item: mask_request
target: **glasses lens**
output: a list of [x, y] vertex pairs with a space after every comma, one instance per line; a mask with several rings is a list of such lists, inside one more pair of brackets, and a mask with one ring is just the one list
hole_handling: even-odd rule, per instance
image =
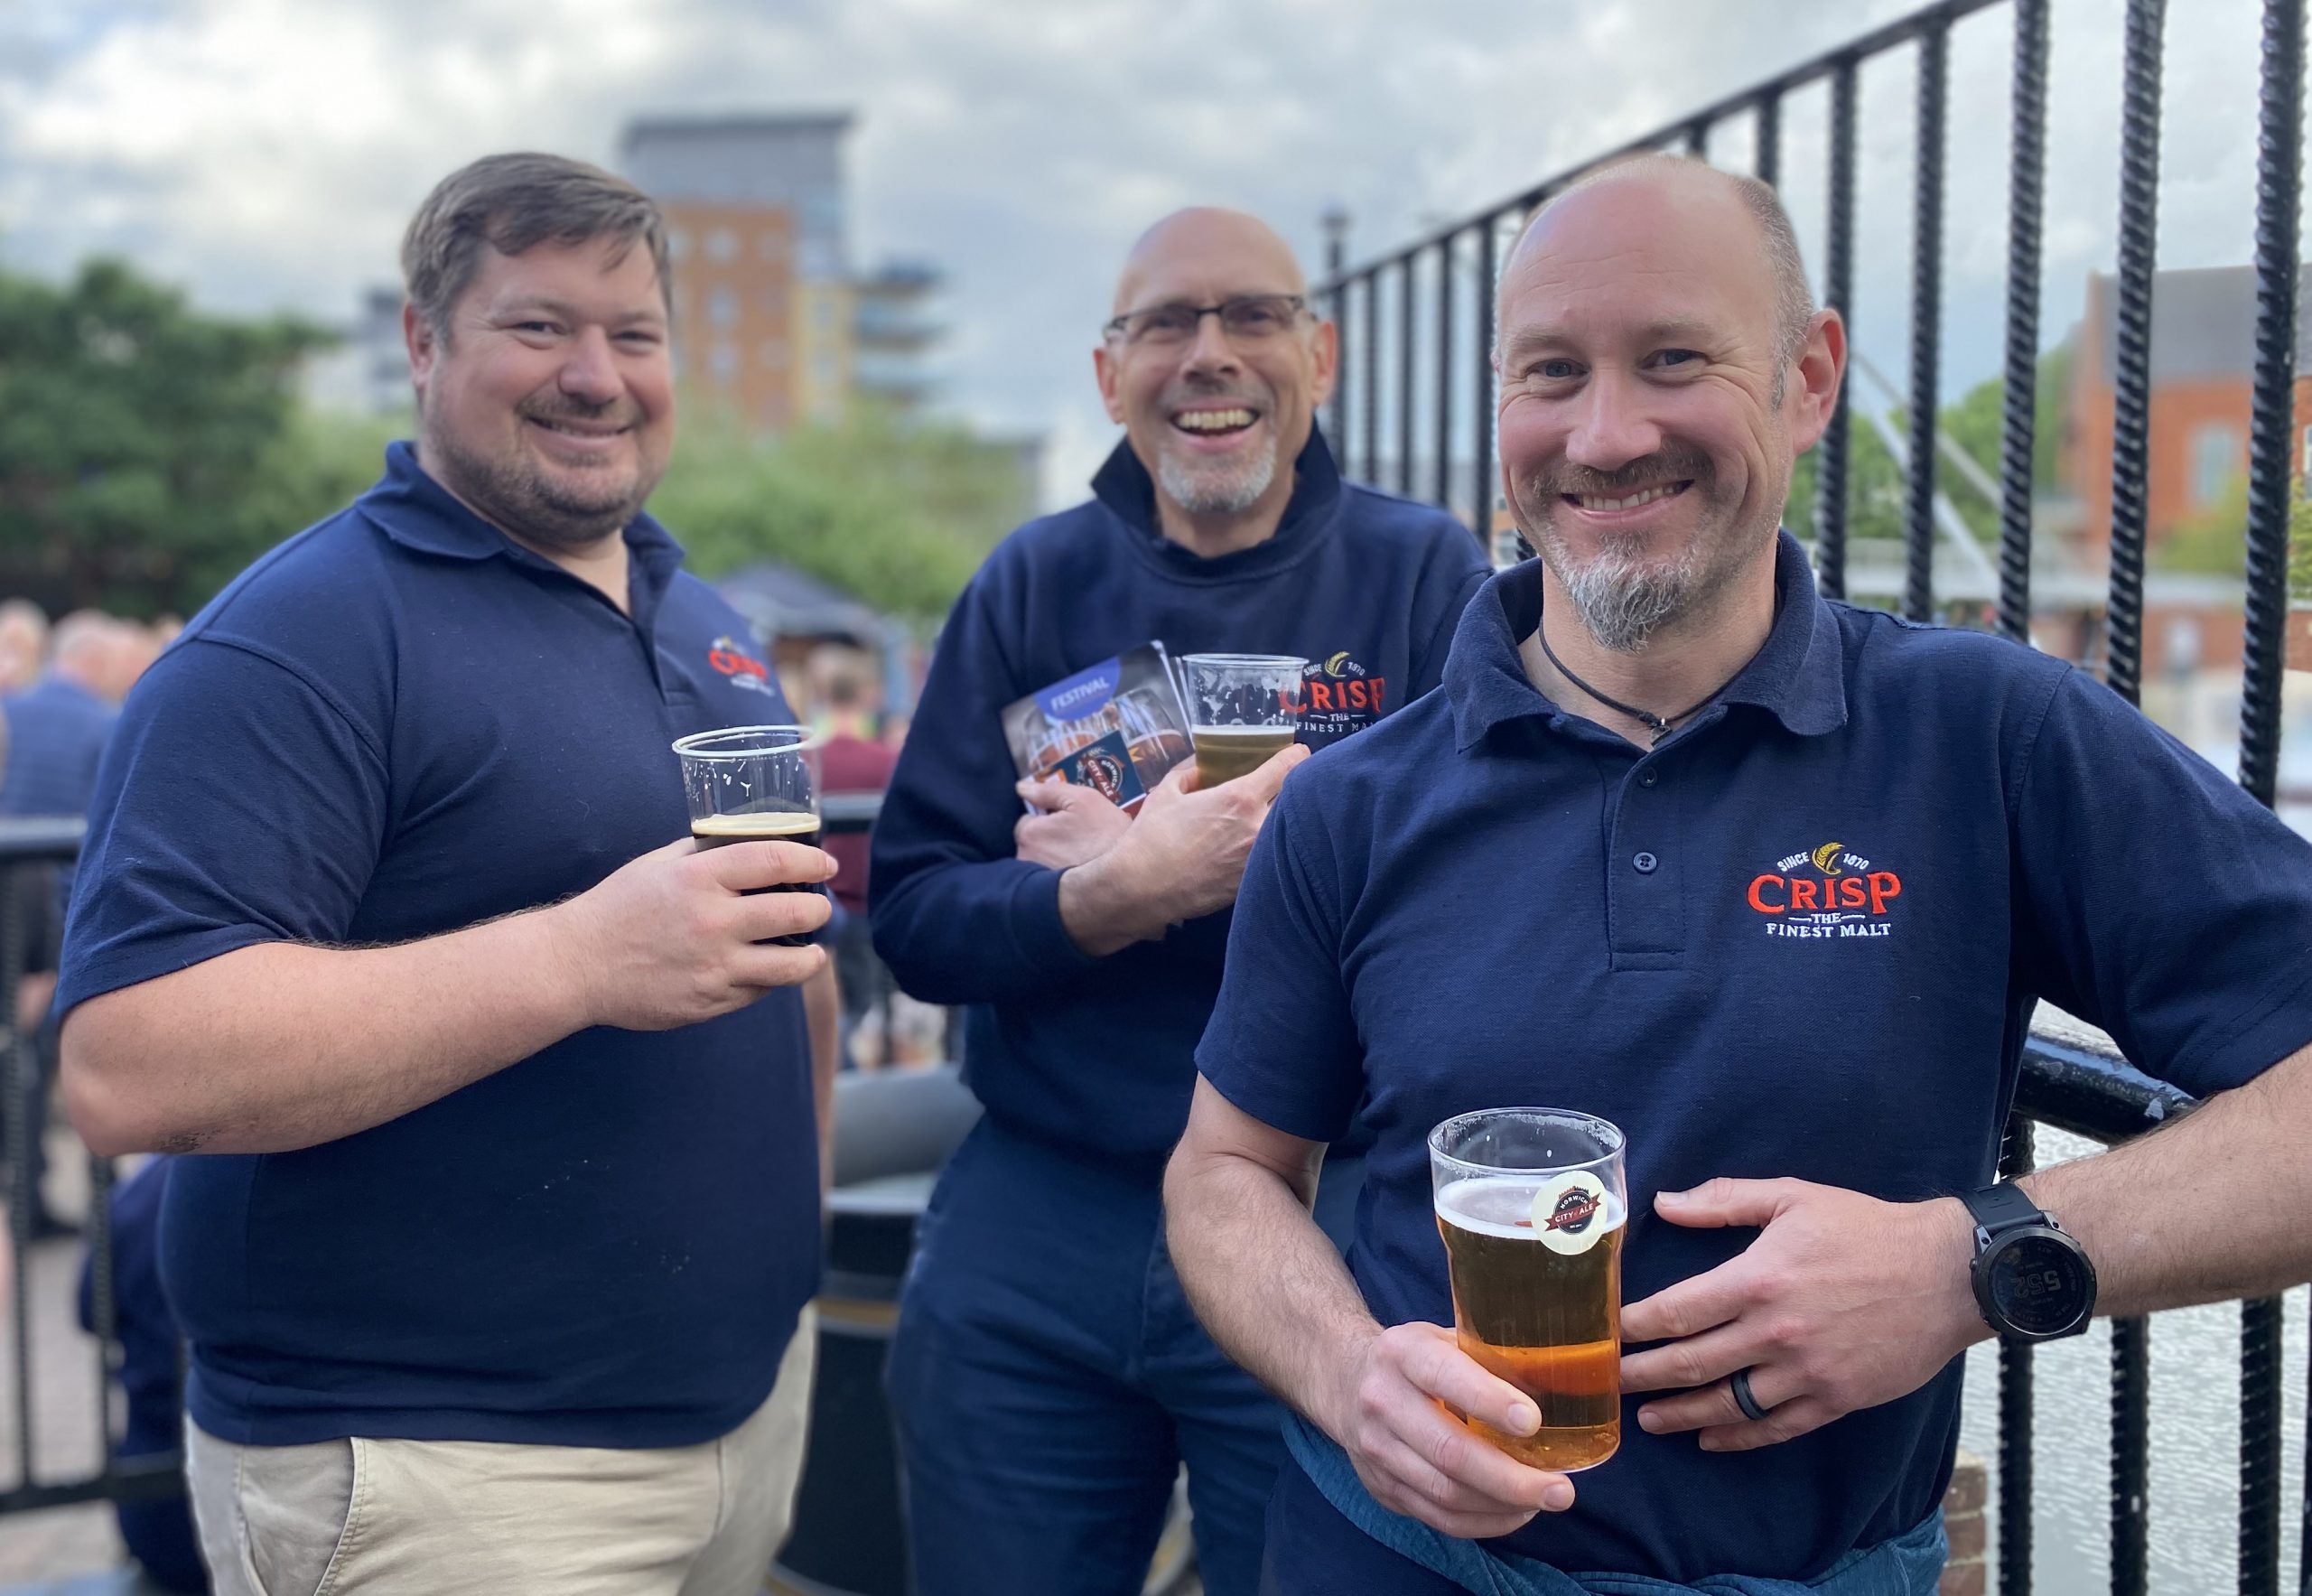
[[1262, 339], [1275, 336], [1289, 327], [1294, 309], [1290, 299], [1284, 296], [1259, 296], [1231, 300], [1221, 308], [1222, 327], [1232, 339]]
[[1156, 307], [1133, 314], [1127, 321], [1127, 341], [1135, 343], [1170, 343], [1184, 341], [1193, 337], [1198, 318], [1195, 308], [1182, 304], [1173, 304]]

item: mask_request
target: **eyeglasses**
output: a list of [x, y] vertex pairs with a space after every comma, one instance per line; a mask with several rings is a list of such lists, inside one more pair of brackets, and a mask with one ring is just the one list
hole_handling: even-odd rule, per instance
[[1293, 294], [1238, 296], [1209, 306], [1171, 303], [1124, 313], [1105, 324], [1104, 337], [1133, 347], [1176, 347], [1194, 341], [1205, 315], [1217, 315], [1224, 336], [1234, 344], [1255, 343], [1280, 335], [1292, 327], [1307, 306], [1303, 297]]

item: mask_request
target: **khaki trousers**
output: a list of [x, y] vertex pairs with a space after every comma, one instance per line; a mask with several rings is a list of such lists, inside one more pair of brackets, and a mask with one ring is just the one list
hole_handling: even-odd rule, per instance
[[735, 1430], [719, 1440], [676, 1449], [637, 1450], [359, 1438], [284, 1447], [236, 1445], [186, 1424], [188, 1482], [201, 1548], [218, 1596], [754, 1596], [788, 1529], [806, 1445], [816, 1339], [815, 1312], [806, 1309], [766, 1403]]

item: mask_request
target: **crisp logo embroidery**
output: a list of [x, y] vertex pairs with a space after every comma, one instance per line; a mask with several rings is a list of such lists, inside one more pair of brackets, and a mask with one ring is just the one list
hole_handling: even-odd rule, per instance
[[1756, 875], [1748, 884], [1746, 902], [1761, 918], [1766, 934], [1785, 938], [1876, 938], [1890, 936], [1895, 921], [1894, 901], [1903, 893], [1903, 882], [1897, 872], [1874, 867], [1873, 862], [1839, 841], [1829, 841], [1776, 861], [1772, 870]]
[[768, 693], [773, 690], [768, 666], [747, 654], [728, 635], [717, 638], [707, 658], [711, 667], [732, 681], [732, 685], [752, 691]]

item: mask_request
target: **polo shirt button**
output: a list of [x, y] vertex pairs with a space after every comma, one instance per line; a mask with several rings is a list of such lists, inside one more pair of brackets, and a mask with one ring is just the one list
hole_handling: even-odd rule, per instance
[[1641, 873], [1651, 873], [1657, 868], [1658, 861], [1655, 855], [1650, 852], [1639, 852], [1634, 857], [1632, 863], [1636, 870]]
[[1649, 789], [1656, 785], [1659, 778], [1657, 771], [1649, 770], [1640, 775], [1639, 779], [1641, 786]]

